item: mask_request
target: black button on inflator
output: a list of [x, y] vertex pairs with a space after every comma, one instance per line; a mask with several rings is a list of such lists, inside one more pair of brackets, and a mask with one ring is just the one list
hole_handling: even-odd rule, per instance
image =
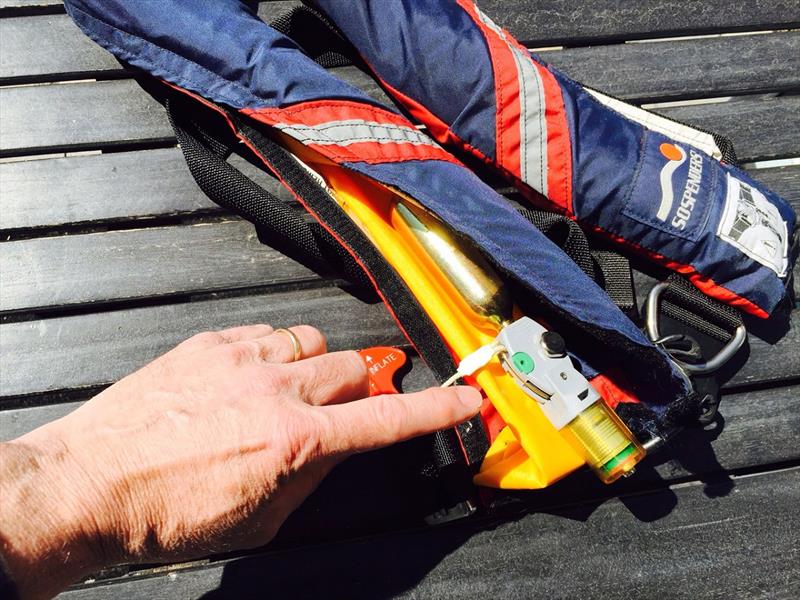
[[562, 358], [566, 356], [566, 345], [562, 336], [555, 332], [551, 331], [545, 331], [541, 337], [541, 344], [547, 355], [552, 358]]

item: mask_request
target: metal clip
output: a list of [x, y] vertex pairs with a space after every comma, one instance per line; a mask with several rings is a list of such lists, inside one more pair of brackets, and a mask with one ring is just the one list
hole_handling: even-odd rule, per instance
[[[716, 371], [735, 355], [744, 343], [747, 337], [747, 331], [743, 325], [738, 325], [732, 337], [728, 342], [714, 357], [707, 361], [693, 364], [684, 362], [673, 358], [677, 364], [689, 374], [702, 374]], [[661, 282], [653, 287], [648, 296], [646, 306], [646, 326], [648, 337], [655, 343], [662, 339], [659, 329], [658, 320], [658, 309], [660, 296], [668, 286], [668, 282]]]

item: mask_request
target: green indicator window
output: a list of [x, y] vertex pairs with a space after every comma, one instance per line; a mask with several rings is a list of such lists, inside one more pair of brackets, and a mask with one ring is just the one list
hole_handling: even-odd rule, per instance
[[516, 369], [522, 373], [527, 375], [533, 371], [535, 367], [534, 361], [531, 356], [524, 352], [517, 352], [512, 356], [512, 360]]

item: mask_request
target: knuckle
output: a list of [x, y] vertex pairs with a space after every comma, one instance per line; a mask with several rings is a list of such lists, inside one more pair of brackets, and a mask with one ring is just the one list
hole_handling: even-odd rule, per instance
[[212, 344], [219, 344], [224, 343], [225, 339], [223, 335], [219, 332], [215, 331], [207, 331], [196, 334], [192, 339], [196, 341]]
[[221, 344], [224, 342], [224, 338], [220, 333], [213, 331], [203, 331], [192, 336], [183, 343], [187, 344], [209, 346]]
[[247, 342], [237, 342], [230, 344], [226, 344], [219, 347], [219, 351], [223, 358], [225, 360], [235, 365], [239, 365], [252, 359], [253, 355], [253, 351], [252, 344]]
[[265, 336], [270, 334], [275, 330], [271, 325], [262, 323], [258, 323], [250, 326], [249, 327], [253, 332], [260, 336]]
[[287, 393], [292, 385], [292, 380], [288, 373], [279, 366], [268, 365], [262, 371], [260, 379], [260, 385], [262, 393], [277, 396]]
[[305, 410], [297, 410], [286, 417], [281, 434], [281, 443], [282, 451], [290, 470], [296, 470], [322, 456], [323, 452], [322, 436], [321, 431], [312, 412]]
[[369, 375], [367, 365], [362, 357], [355, 350], [351, 350], [344, 353], [348, 362], [349, 362], [349, 371], [366, 380]]

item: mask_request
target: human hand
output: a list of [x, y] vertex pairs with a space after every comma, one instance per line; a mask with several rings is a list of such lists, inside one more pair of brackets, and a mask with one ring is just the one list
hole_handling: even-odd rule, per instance
[[323, 335], [308, 325], [292, 328], [302, 345], [302, 359], [294, 363], [290, 337], [262, 324], [197, 335], [133, 374], [119, 381], [72, 413], [0, 447], [0, 473], [5, 491], [0, 516], [0, 550], [23, 596], [50, 596], [76, 579], [102, 567], [117, 563], [177, 561], [212, 553], [259, 546], [269, 542], [287, 517], [338, 462], [351, 455], [455, 425], [478, 412], [481, 396], [474, 388], [436, 388], [413, 394], [369, 397], [366, 367], [354, 351], [327, 353]]

